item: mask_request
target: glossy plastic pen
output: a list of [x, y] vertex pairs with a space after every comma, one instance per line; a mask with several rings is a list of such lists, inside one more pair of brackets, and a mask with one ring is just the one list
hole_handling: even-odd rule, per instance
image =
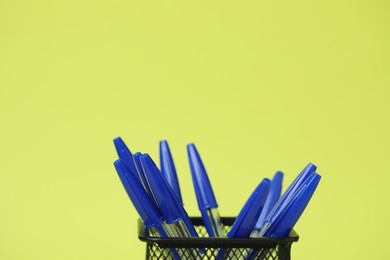
[[[164, 224], [163, 217], [161, 213], [144, 189], [138, 179], [132, 174], [128, 170], [124, 163], [120, 159], [116, 161], [115, 160], [114, 165], [119, 177], [128, 195], [134, 206], [138, 212], [146, 228], [151, 236], [160, 237], [170, 237], [168, 230]], [[182, 259], [174, 248], [169, 251], [171, 255], [164, 252], [164, 259], [167, 259], [171, 257], [176, 260]]]
[[177, 175], [176, 170], [170, 149], [167, 141], [163, 140], [165, 141], [160, 141], [159, 147], [160, 155], [160, 162], [161, 170], [162, 174], [169, 184], [180, 202], [183, 206], [183, 202]]
[[266, 221], [260, 233], [264, 236], [271, 237], [284, 237], [288, 235], [294, 226], [305, 209], [316, 189], [320, 181], [321, 177], [317, 172], [312, 173], [298, 189], [287, 205], [287, 206], [282, 209], [279, 214], [269, 216]]
[[270, 190], [265, 202], [264, 206], [251, 234], [250, 237], [257, 237], [256, 235], [261, 229], [264, 223], [265, 219], [273, 208], [277, 202], [280, 198], [281, 194], [283, 177], [283, 173], [279, 171], [274, 175], [274, 176], [271, 182]]
[[188, 154], [193, 183], [199, 208], [201, 212], [203, 221], [205, 225], [207, 231], [210, 237], [225, 237], [224, 229], [218, 210], [218, 205], [215, 198], [208, 176], [199, 154], [194, 144], [189, 144], [187, 147]]
[[146, 228], [153, 230], [154, 234], [158, 233], [162, 237], [168, 237], [168, 235], [162, 224], [163, 222], [163, 217], [161, 213], [144, 189], [138, 179], [133, 175], [129, 172], [123, 161], [119, 159], [120, 160], [115, 161], [114, 164], [119, 177], [129, 197], [144, 223]]
[[[271, 186], [271, 182], [268, 178], [264, 178], [255, 189], [250, 196], [239, 213], [230, 231], [228, 232], [227, 237], [232, 238], [248, 238], [259, 216], [262, 211]], [[225, 259], [243, 259], [242, 257], [238, 258], [231, 250], [227, 250], [225, 255], [225, 250], [223, 249], [218, 253], [217, 259]]]
[[[192, 223], [183, 207], [177, 198], [169, 184], [166, 182], [158, 168], [148, 154], [142, 154], [141, 159], [142, 165], [153, 196], [157, 204], [161, 211], [165, 221], [168, 234], [171, 237], [199, 237]], [[184, 257], [188, 257], [193, 258], [199, 254], [191, 249], [179, 250], [179, 254]]]

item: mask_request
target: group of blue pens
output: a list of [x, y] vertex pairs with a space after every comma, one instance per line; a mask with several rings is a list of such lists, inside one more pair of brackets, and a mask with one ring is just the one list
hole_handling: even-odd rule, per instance
[[[206, 171], [200, 156], [194, 144], [189, 144], [187, 148], [191, 174], [198, 204], [207, 233], [211, 237], [244, 238], [277, 237], [284, 237], [288, 236], [310, 200], [321, 178], [316, 171], [316, 166], [310, 163], [301, 172], [282, 195], [282, 187], [283, 173], [278, 170], [271, 180], [265, 178], [259, 183], [242, 208], [229, 232], [225, 235], [225, 230], [218, 211], [218, 206]], [[114, 162], [114, 166], [125, 189], [151, 236], [162, 237], [199, 237], [184, 207], [174, 162], [167, 141], [160, 141], [160, 168], [158, 168], [148, 153], [138, 153], [133, 154], [119, 136], [113, 140], [119, 159]], [[178, 259], [191, 259], [191, 254], [188, 250], [184, 252], [171, 251], [171, 258]], [[216, 259], [232, 259], [227, 251], [222, 248]], [[249, 250], [242, 259], [253, 259], [259, 252], [255, 250]]]

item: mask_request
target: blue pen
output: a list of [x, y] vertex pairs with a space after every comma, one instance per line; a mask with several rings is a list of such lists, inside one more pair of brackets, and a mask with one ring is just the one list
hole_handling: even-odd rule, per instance
[[244, 238], [249, 237], [250, 234], [259, 216], [262, 211], [269, 192], [271, 184], [271, 180], [264, 178], [259, 184], [248, 199], [244, 205], [242, 209], [238, 215], [230, 231], [228, 232], [227, 237], [232, 238]]
[[130, 150], [121, 138], [122, 137], [118, 137], [113, 140], [118, 156], [122, 161], [128, 169], [132, 174], [138, 175], [138, 173], [136, 169], [136, 166], [134, 165], [133, 156]]
[[[270, 179], [264, 178], [252, 193], [248, 199], [239, 213], [230, 231], [228, 232], [227, 237], [232, 238], [248, 238], [259, 216], [262, 211], [270, 189], [271, 183]], [[235, 259], [234, 253], [229, 250], [225, 254], [225, 250], [223, 249], [218, 253], [217, 259], [221, 259], [225, 255], [225, 258], [226, 259]]]
[[153, 196], [164, 217], [166, 223], [174, 228], [169, 231], [175, 232], [175, 235], [182, 237], [197, 237], [198, 235], [194, 227], [185, 210], [181, 204], [178, 200], [172, 189], [163, 177], [161, 173], [158, 168], [148, 154], [142, 154], [141, 159], [142, 165]]
[[[271, 236], [275, 229], [280, 223], [282, 219], [286, 214], [287, 211], [289, 210], [296, 200], [298, 198], [302, 195], [302, 193], [308, 185], [309, 184], [313, 182], [318, 182], [315, 186], [316, 187], [318, 183], [320, 176], [316, 173], [312, 173], [297, 189], [295, 193], [292, 195], [290, 197], [286, 202], [284, 207], [279, 207], [271, 212], [268, 217], [267, 217], [263, 226], [260, 232], [259, 231], [259, 236], [263, 237], [264, 236]], [[314, 193], [314, 190], [310, 191]]]
[[140, 179], [145, 189], [152, 198], [153, 198], [152, 195], [149, 185], [146, 178], [145, 173], [142, 166], [141, 159], [141, 155], [143, 155], [139, 152], [138, 152], [133, 155], [133, 159], [138, 173]]
[[172, 156], [170, 150], [169, 146], [167, 141], [163, 140], [165, 141], [160, 141], [159, 149], [160, 151], [160, 161], [161, 171], [164, 177], [170, 185], [175, 194], [182, 205], [183, 205], [183, 202], [180, 190], [180, 188], [176, 171]]
[[270, 218], [269, 222], [267, 223], [268, 227], [264, 233], [264, 236], [279, 237], [284, 237], [288, 235], [294, 226], [305, 209], [316, 189], [320, 181], [321, 177], [318, 173], [313, 173], [301, 186], [296, 192], [294, 196], [282, 212], [274, 219]]
[[258, 231], [260, 231], [264, 223], [265, 219], [280, 198], [282, 188], [283, 174], [282, 172], [278, 171], [274, 176], [272, 180], [270, 190], [266, 200], [262, 211], [258, 219], [250, 236], [253, 237], [257, 237], [256, 235]]
[[[321, 178], [321, 176], [316, 173], [312, 173], [299, 187], [287, 204], [276, 216], [269, 216], [266, 220], [261, 231], [260, 232], [260, 236], [265, 237], [283, 237], [288, 236], [290, 232], [301, 215], [311, 198]], [[255, 250], [247, 259], [263, 259], [268, 251]]]
[[193, 183], [199, 208], [201, 212], [203, 221], [205, 225], [207, 231], [210, 237], [225, 237], [224, 229], [218, 210], [218, 205], [215, 198], [208, 176], [199, 154], [194, 144], [188, 144], [187, 148]]
[[317, 167], [313, 164], [309, 163], [295, 179], [282, 196], [277, 202], [276, 204], [269, 214], [269, 216], [271, 215], [276, 216], [286, 205], [289, 202], [296, 191], [312, 173], [314, 173]]
[[[274, 176], [271, 182], [271, 185], [269, 193], [266, 200], [262, 211], [250, 235], [251, 238], [254, 238], [259, 237], [258, 233], [259, 234], [262, 227], [266, 218], [276, 203], [280, 198], [282, 188], [283, 174], [282, 172], [278, 171]], [[246, 249], [248, 250], [243, 253], [244, 259], [251, 259], [255, 258], [255, 256], [259, 254], [260, 250], [258, 249]]]
[[[165, 226], [169, 236], [172, 237], [199, 237], [187, 213], [177, 198], [172, 189], [163, 176], [154, 162], [148, 154], [142, 154], [141, 160], [144, 171], [151, 190], [155, 200], [162, 213], [166, 224]], [[204, 249], [199, 249], [198, 253], [197, 253], [190, 249], [183, 249], [178, 251], [181, 257], [191, 259], [204, 252]]]
[[[271, 212], [271, 213], [266, 219], [264, 224], [259, 232], [257, 232], [256, 237], [283, 237], [288, 236], [293, 227], [300, 217], [313, 194], [320, 180], [321, 176], [314, 172], [309, 175], [305, 180], [296, 190], [294, 194], [286, 201], [286, 206], [277, 210]], [[262, 251], [260, 255], [259, 254], [261, 250], [254, 250], [247, 259], [263, 259], [266, 251]]]
[[286, 197], [285, 195], [284, 201], [281, 202], [281, 204], [287, 200], [289, 195], [290, 197], [299, 187], [311, 174], [315, 172], [317, 168], [314, 164], [310, 163], [309, 163], [294, 180], [290, 186], [288, 188], [285, 193]]
[[[123, 161], [119, 160], [115, 161], [114, 164], [120, 179], [128, 195], [139, 214], [146, 228], [149, 232], [151, 236], [160, 237], [167, 237], [169, 236], [167, 231], [163, 224], [163, 217], [160, 211], [151, 199], [142, 186], [139, 180], [132, 174], [128, 170]], [[180, 257], [177, 251], [171, 248], [170, 252], [175, 260], [179, 260]], [[169, 258], [169, 255], [164, 252], [164, 258]]]
[[144, 223], [146, 228], [150, 230], [152, 234], [158, 234], [162, 237], [168, 237], [168, 235], [162, 224], [163, 220], [163, 217], [161, 213], [144, 189], [138, 179], [136, 179], [134, 175], [130, 173], [128, 169], [125, 165], [123, 161], [119, 159], [120, 160], [115, 161], [114, 165], [122, 183], [129, 197], [133, 203], [140, 216]]

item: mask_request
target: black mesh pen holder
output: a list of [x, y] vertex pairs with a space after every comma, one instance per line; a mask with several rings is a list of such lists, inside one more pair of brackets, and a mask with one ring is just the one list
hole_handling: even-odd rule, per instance
[[[246, 238], [242, 239], [234, 238], [212, 238], [208, 237], [206, 229], [203, 224], [202, 218], [198, 217], [192, 217], [191, 219], [199, 235], [199, 238], [165, 238], [149, 236], [147, 230], [140, 219], [138, 223], [139, 240], [146, 242], [146, 259], [175, 259], [199, 259], [203, 260], [210, 259], [214, 260], [233, 259], [249, 259], [272, 260], [291, 260], [291, 247], [292, 243], [298, 241], [299, 237], [294, 230], [290, 233], [289, 237], [283, 238]], [[222, 220], [227, 234], [234, 222], [235, 217], [223, 217]]]

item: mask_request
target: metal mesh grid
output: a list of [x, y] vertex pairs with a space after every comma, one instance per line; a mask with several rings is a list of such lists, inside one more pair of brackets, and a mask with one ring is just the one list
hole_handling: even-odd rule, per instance
[[[156, 242], [146, 240], [146, 260], [153, 259], [153, 260], [164, 259], [195, 259], [204, 260], [211, 259], [209, 260], [236, 259], [249, 259], [272, 260], [290, 260], [291, 243], [283, 243], [261, 247], [255, 249], [230, 246], [227, 248], [220, 248], [213, 246], [207, 246], [206, 244], [203, 251], [198, 248], [188, 247], [188, 245], [181, 245], [181, 247], [172, 247], [169, 245], [162, 245]], [[208, 237], [208, 235], [205, 227], [201, 225], [194, 225], [200, 237]], [[224, 225], [226, 233], [230, 230], [231, 226]], [[251, 258], [247, 257], [251, 254]]]

